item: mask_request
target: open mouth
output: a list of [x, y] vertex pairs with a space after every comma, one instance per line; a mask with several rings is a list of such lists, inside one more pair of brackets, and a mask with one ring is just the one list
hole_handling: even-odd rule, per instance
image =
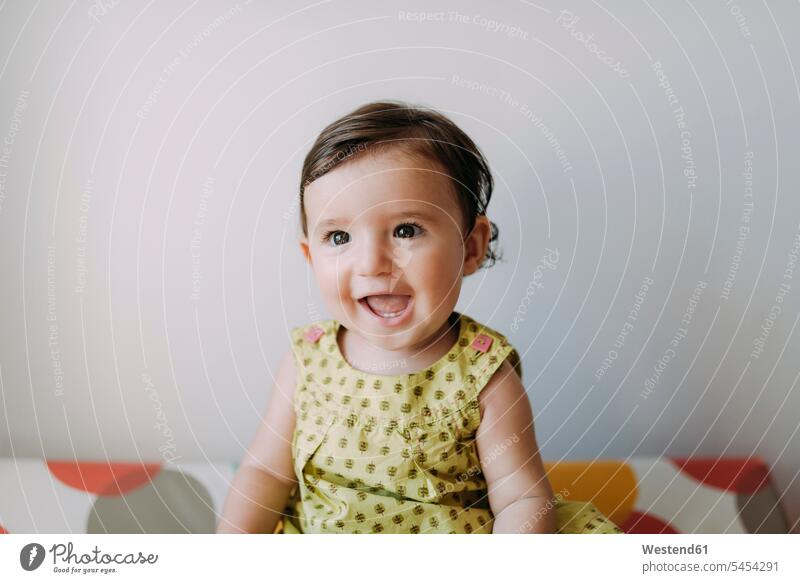
[[396, 322], [403, 318], [409, 311], [413, 298], [409, 295], [387, 294], [377, 294], [363, 297], [357, 301], [370, 313], [374, 316], [388, 322]]

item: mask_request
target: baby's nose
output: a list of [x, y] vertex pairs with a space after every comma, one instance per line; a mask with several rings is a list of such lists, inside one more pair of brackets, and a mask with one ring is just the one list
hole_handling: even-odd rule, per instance
[[392, 273], [394, 266], [394, 253], [393, 246], [377, 237], [372, 237], [363, 241], [359, 247], [358, 262], [358, 271], [360, 275], [372, 276]]

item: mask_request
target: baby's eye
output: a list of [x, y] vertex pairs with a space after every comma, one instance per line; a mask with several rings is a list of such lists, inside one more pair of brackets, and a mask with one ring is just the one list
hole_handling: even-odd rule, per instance
[[421, 234], [422, 230], [421, 226], [415, 223], [411, 222], [412, 223], [405, 223], [398, 226], [395, 230], [395, 234], [400, 238], [411, 238], [415, 236], [415, 228], [417, 231], [417, 235]]
[[322, 241], [332, 240], [333, 246], [340, 246], [346, 244], [349, 240], [349, 233], [339, 230], [335, 231], [331, 231], [325, 234]]

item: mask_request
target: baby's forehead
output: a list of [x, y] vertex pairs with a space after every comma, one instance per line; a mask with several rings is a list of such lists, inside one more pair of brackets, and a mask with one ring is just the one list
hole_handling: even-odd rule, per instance
[[349, 215], [352, 220], [360, 216], [377, 218], [403, 212], [416, 212], [433, 216], [450, 216], [458, 210], [455, 188], [450, 177], [438, 163], [420, 158], [386, 153], [362, 156], [342, 165], [327, 173], [309, 185], [305, 190], [305, 204], [310, 218], [320, 221], [341, 215]]
[[365, 153], [339, 164], [313, 182], [306, 188], [316, 191], [336, 191], [365, 188], [365, 183], [370, 188], [389, 183], [395, 186], [413, 186], [417, 183], [440, 182], [449, 184], [453, 179], [441, 163], [426, 157], [408, 154], [396, 149], [391, 150]]

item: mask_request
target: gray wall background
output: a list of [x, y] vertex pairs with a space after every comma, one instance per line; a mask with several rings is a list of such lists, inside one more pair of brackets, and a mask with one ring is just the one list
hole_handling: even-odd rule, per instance
[[0, 454], [58, 458], [239, 460], [258, 423], [289, 328], [327, 315], [299, 252], [296, 199], [300, 162], [323, 125], [365, 101], [389, 97], [432, 105], [451, 115], [485, 149], [498, 181], [489, 215], [499, 226], [506, 261], [467, 280], [458, 308], [505, 333], [524, 355], [525, 382], [536, 414], [537, 434], [546, 459], [645, 456], [760, 456], [768, 462], [794, 521], [800, 516], [798, 316], [800, 223], [798, 144], [800, 135], [796, 1], [568, 2], [270, 2], [3, 2], [0, 9], [0, 304]]

